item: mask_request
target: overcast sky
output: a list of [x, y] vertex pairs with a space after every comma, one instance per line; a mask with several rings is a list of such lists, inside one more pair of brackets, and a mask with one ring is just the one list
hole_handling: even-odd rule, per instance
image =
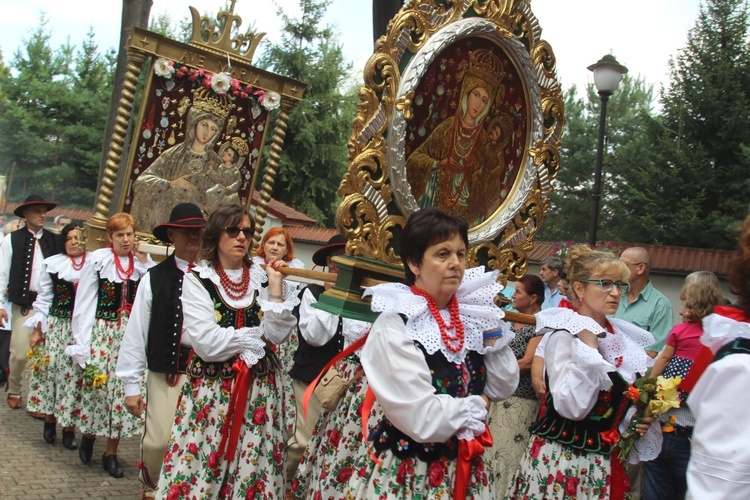
[[[532, 0], [531, 6], [541, 25], [543, 38], [551, 44], [557, 58], [559, 79], [565, 89], [574, 83], [580, 88], [593, 81], [586, 67], [610, 52], [635, 75], [640, 75], [659, 90], [659, 85], [668, 81], [668, 62], [686, 43], [688, 30], [695, 25], [699, 8], [700, 0]], [[36, 29], [41, 14], [45, 13], [52, 36], [52, 46], [56, 48], [67, 40], [74, 44], [80, 44], [89, 29], [93, 28], [96, 40], [101, 48], [116, 47], [119, 41], [121, 2], [112, 0], [0, 0], [0, 48], [7, 63], [32, 31]], [[371, 0], [332, 0], [324, 21], [336, 28], [347, 58], [358, 67], [362, 67], [372, 51], [371, 20]], [[256, 30], [267, 32], [266, 40], [278, 40], [281, 24], [271, 3], [266, 0], [237, 0], [235, 11], [243, 18], [243, 28], [254, 22]], [[175, 21], [189, 16], [188, 6], [193, 5], [201, 12], [217, 12], [224, 4], [223, 0], [154, 0], [152, 16], [166, 11]], [[293, 13], [298, 3], [294, 0], [275, 0]]]

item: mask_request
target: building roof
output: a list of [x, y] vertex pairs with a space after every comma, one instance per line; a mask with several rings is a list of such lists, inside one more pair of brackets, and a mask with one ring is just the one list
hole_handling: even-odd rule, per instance
[[[65, 207], [58, 205], [57, 207], [47, 212], [47, 219], [54, 218], [59, 215], [64, 215], [68, 216], [72, 219], [85, 221], [91, 218], [94, 214], [93, 210], [72, 208]], [[6, 202], [4, 213], [8, 214], [12, 214], [17, 207], [22, 203], [20, 202]]]
[[[317, 222], [316, 220], [275, 199], [271, 198], [268, 205], [267, 211], [280, 219], [284, 225], [297, 226], [314, 226]], [[255, 190], [253, 194], [252, 205], [256, 206], [260, 200], [259, 191]]]
[[326, 244], [332, 236], [339, 234], [339, 230], [333, 229], [321, 228], [317, 227], [293, 226], [283, 225], [284, 229], [288, 232], [293, 241], [306, 243], [319, 244]]
[[[658, 274], [676, 274], [685, 275], [695, 271], [704, 270], [710, 271], [720, 276], [726, 276], [733, 258], [737, 255], [736, 251], [719, 250], [684, 247], [652, 245], [621, 242], [613, 242], [614, 248], [618, 254], [627, 248], [637, 246], [645, 248], [651, 256], [651, 271]], [[537, 263], [546, 257], [551, 256], [559, 243], [536, 241], [528, 254], [529, 262]]]

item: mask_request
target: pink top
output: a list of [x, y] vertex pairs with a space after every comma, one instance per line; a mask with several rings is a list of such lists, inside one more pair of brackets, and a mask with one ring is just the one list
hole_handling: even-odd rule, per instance
[[700, 339], [703, 334], [702, 322], [695, 322], [693, 323], [682, 323], [675, 326], [669, 334], [666, 344], [675, 348], [675, 353], [674, 355], [694, 361], [702, 347]]

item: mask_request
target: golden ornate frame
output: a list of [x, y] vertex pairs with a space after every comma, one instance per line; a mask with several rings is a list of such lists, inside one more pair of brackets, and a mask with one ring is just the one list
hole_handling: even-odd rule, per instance
[[525, 273], [527, 266], [526, 255], [550, 205], [551, 181], [558, 173], [560, 142], [564, 124], [562, 92], [556, 78], [556, 61], [550, 45], [541, 38], [541, 28], [530, 7], [530, 0], [412, 0], [391, 21], [386, 35], [379, 40], [364, 72], [365, 85], [360, 89], [360, 102], [352, 136], [349, 142], [350, 164], [338, 190], [342, 200], [337, 213], [337, 225], [348, 240], [347, 253], [378, 260], [390, 264], [400, 264], [398, 253], [398, 237], [409, 215], [418, 208], [405, 177], [404, 127], [411, 115], [415, 87], [424, 74], [425, 69], [446, 46], [465, 37], [477, 37], [494, 42], [508, 54], [522, 80], [529, 115], [523, 157], [523, 167], [510, 194], [490, 218], [470, 229], [469, 266], [484, 265], [501, 271], [501, 278], [517, 279]]
[[[139, 76], [146, 61], [150, 59], [149, 70], [153, 74], [153, 65], [159, 57], [188, 64], [214, 74], [229, 71], [232, 77], [259, 89], [279, 93], [281, 101], [273, 129], [271, 152], [262, 172], [262, 182], [259, 188], [260, 199], [255, 211], [256, 227], [254, 238], [256, 245], [260, 240], [283, 145], [290, 112], [302, 98], [308, 84], [253, 67], [252, 58], [263, 33], [240, 33], [233, 36], [232, 31], [238, 29], [242, 22], [242, 18], [234, 13], [235, 0], [232, 0], [230, 10], [220, 10], [216, 21], [199, 16], [195, 8], [190, 7], [193, 21], [193, 35], [189, 46], [140, 28], [132, 27], [126, 30], [129, 36], [125, 49], [128, 57], [127, 70], [124, 84], [117, 107], [117, 118], [107, 155], [107, 159], [101, 170], [101, 180], [94, 216], [87, 222], [89, 250], [99, 248], [107, 244], [105, 225], [110, 214], [118, 178], [125, 175], [117, 209], [123, 208], [124, 194], [128, 190], [127, 179], [132, 168], [132, 155], [127, 165], [122, 165], [124, 147], [132, 117]], [[139, 231], [138, 238], [147, 243], [162, 245], [150, 234]], [[257, 183], [255, 176], [251, 184]]]

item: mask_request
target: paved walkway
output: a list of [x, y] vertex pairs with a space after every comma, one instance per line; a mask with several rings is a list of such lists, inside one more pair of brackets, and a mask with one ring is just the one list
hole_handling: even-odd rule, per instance
[[[139, 449], [140, 436], [120, 441], [118, 457], [126, 476], [119, 479], [112, 478], [103, 469], [101, 459], [105, 446], [105, 440], [99, 437], [94, 447], [93, 459], [90, 464], [83, 464], [78, 457], [78, 451], [69, 451], [61, 443], [62, 431], [58, 425], [56, 443], [50, 446], [42, 438], [43, 422], [27, 415], [25, 409], [11, 410], [6, 403], [6, 392], [0, 392], [0, 498], [8, 500], [55, 499], [80, 499], [85, 498], [108, 499], [140, 499], [141, 484], [138, 478], [137, 464], [140, 458]], [[78, 431], [77, 438], [80, 442], [81, 435]]]

